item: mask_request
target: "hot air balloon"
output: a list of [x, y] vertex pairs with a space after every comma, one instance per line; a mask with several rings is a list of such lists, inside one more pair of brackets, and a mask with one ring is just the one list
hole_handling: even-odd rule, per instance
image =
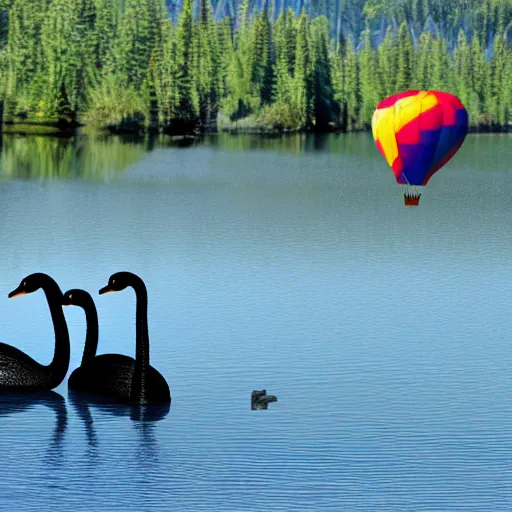
[[468, 131], [468, 114], [462, 102], [455, 96], [446, 92], [431, 90], [426, 91], [410, 90], [386, 98], [378, 104], [372, 118], [372, 132], [378, 149], [392, 169], [398, 184], [405, 185], [404, 200], [406, 206], [417, 206], [423, 189], [435, 172], [447, 163], [455, 154], [462, 144]]

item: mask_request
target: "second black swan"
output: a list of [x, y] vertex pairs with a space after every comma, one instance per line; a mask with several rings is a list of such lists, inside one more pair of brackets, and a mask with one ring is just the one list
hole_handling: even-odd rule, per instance
[[74, 370], [69, 379], [68, 387], [73, 390], [109, 397], [120, 402], [142, 404], [171, 402], [171, 395], [167, 382], [159, 372], [149, 364], [149, 341], [147, 319], [147, 290], [141, 278], [129, 272], [119, 272], [110, 277], [108, 285], [100, 290], [100, 294], [124, 290], [129, 285], [136, 291], [136, 359], [120, 354], [109, 354], [95, 355], [98, 342], [98, 318], [93, 299], [88, 293], [82, 290], [70, 290], [64, 294], [63, 304], [81, 306], [85, 311], [87, 322], [87, 336], [81, 366]]
[[0, 343], [0, 391], [48, 391], [58, 386], [63, 380], [68, 370], [70, 355], [70, 347], [68, 330], [62, 307], [62, 293], [57, 283], [49, 276], [43, 273], [34, 273], [24, 278], [16, 289], [9, 293], [9, 299], [20, 295], [32, 293], [40, 289], [44, 290], [49, 307], [55, 331], [55, 347], [53, 359], [49, 365], [42, 365], [20, 350], [10, 345]]

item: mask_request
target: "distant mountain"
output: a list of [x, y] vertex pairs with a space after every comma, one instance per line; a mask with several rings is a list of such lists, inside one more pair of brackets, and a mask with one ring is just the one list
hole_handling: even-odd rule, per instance
[[[459, 33], [462, 29], [469, 39], [477, 32], [481, 43], [490, 54], [496, 32], [505, 31], [507, 40], [512, 43], [512, 0], [249, 0], [249, 12], [255, 12], [265, 8], [275, 20], [283, 10], [291, 9], [297, 14], [304, 8], [309, 16], [325, 15], [330, 23], [331, 36], [341, 40], [351, 37], [357, 45], [361, 42], [360, 36], [367, 25], [372, 29], [372, 43], [378, 47], [385, 37], [388, 26], [392, 26], [392, 32], [396, 33], [401, 22], [406, 20], [414, 42], [425, 31], [447, 38], [450, 49], [454, 46]], [[212, 0], [213, 10], [216, 20], [228, 15], [234, 19], [242, 0]], [[181, 9], [182, 0], [166, 0], [171, 17], [176, 20]], [[195, 0], [194, 4], [196, 14], [201, 0]]]

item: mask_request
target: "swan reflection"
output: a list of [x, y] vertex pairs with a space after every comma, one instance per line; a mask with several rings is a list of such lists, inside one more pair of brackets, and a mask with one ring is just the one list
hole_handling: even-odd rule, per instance
[[53, 430], [53, 434], [46, 453], [45, 461], [49, 466], [53, 466], [59, 463], [62, 457], [62, 443], [67, 425], [67, 408], [64, 398], [58, 393], [54, 391], [41, 391], [37, 392], [0, 392], [0, 417], [4, 417], [32, 410], [38, 405], [42, 405], [52, 410], [55, 415], [55, 425]]
[[91, 456], [97, 457], [101, 442], [94, 426], [94, 417], [91, 412], [118, 417], [128, 418], [133, 422], [133, 426], [138, 436], [138, 444], [141, 460], [156, 460], [158, 451], [158, 442], [155, 436], [154, 423], [160, 421], [166, 417], [170, 409], [170, 403], [144, 405], [134, 404], [114, 403], [108, 398], [81, 392], [77, 392], [70, 389], [68, 393], [68, 398], [77, 414], [83, 423]]

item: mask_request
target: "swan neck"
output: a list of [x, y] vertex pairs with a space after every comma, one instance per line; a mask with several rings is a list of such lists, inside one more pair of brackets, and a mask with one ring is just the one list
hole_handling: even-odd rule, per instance
[[137, 286], [134, 286], [136, 297], [136, 352], [135, 363], [132, 386], [132, 399], [140, 403], [144, 402], [146, 391], [146, 376], [149, 366], [149, 341], [147, 311], [148, 307], [147, 289], [141, 281]]
[[93, 303], [85, 307], [86, 325], [86, 338], [84, 350], [81, 363], [82, 365], [89, 360], [95, 357], [97, 351], [99, 331], [97, 311]]
[[43, 288], [46, 296], [49, 307], [54, 328], [55, 338], [55, 347], [53, 360], [48, 367], [51, 373], [51, 380], [55, 387], [59, 385], [65, 377], [68, 370], [70, 357], [70, 346], [68, 329], [63, 310], [62, 301], [62, 294], [56, 283], [54, 286]]

